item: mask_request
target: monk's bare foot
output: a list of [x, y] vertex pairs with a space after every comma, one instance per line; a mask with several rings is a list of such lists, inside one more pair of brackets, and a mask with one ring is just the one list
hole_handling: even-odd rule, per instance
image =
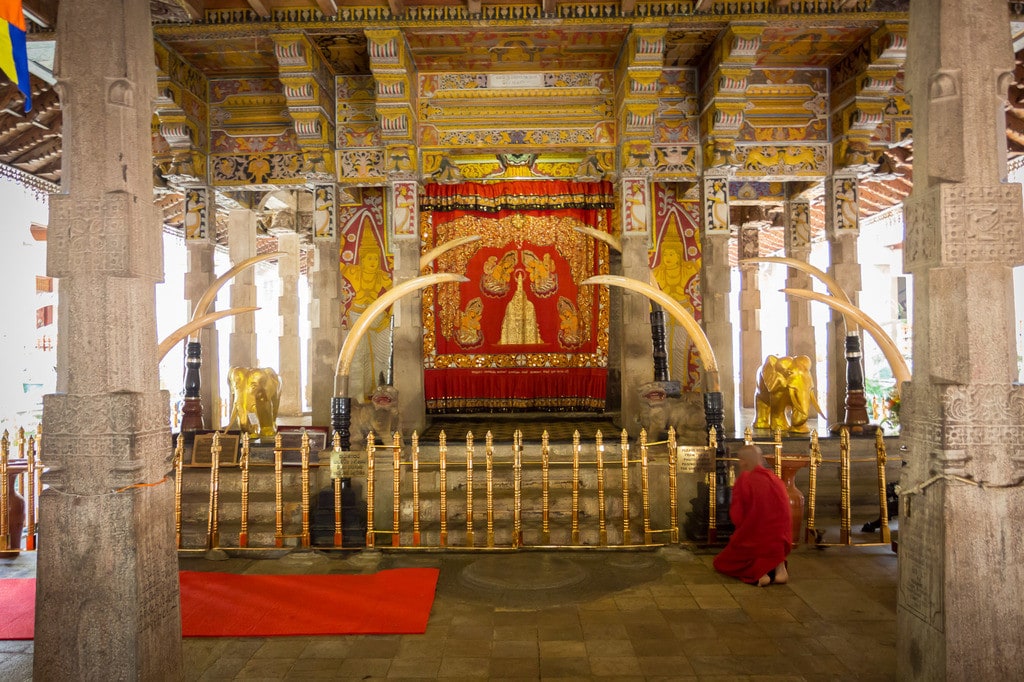
[[758, 579], [757, 586], [762, 587], [769, 585], [772, 581], [771, 577], [767, 573]]
[[786, 563], [784, 560], [774, 570], [775, 575], [774, 580], [774, 584], [784, 584], [788, 582], [788, 573]]

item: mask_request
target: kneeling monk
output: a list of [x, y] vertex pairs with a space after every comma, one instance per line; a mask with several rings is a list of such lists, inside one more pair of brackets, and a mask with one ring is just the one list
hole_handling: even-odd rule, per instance
[[713, 561], [716, 571], [762, 587], [772, 583], [785, 583], [788, 579], [785, 560], [792, 548], [792, 529], [789, 497], [784, 483], [770, 470], [766, 468], [761, 450], [755, 445], [745, 445], [737, 452], [739, 475], [733, 488], [730, 515], [735, 529], [726, 547]]

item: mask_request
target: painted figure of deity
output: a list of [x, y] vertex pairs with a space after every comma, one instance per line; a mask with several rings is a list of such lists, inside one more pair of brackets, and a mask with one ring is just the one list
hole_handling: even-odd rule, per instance
[[558, 277], [552, 257], [550, 253], [544, 253], [542, 257], [539, 257], [531, 251], [527, 250], [523, 252], [523, 262], [530, 276], [530, 286], [533, 293], [540, 297], [545, 298], [554, 293], [558, 287]]
[[472, 348], [480, 345], [483, 340], [481, 325], [481, 320], [483, 312], [483, 302], [479, 296], [467, 302], [465, 309], [459, 314], [459, 323], [455, 333], [455, 339], [459, 345], [465, 348]]
[[[341, 273], [348, 281], [354, 293], [351, 306], [347, 314], [349, 330], [360, 315], [385, 291], [391, 287], [392, 279], [382, 264], [382, 252], [368, 224], [363, 229], [360, 239], [357, 262], [353, 264], [341, 263]], [[351, 395], [364, 402], [376, 387], [379, 374], [388, 374], [390, 367], [390, 315], [382, 314], [358, 345], [353, 361], [350, 388]]]
[[481, 280], [480, 285], [482, 292], [488, 296], [500, 298], [509, 292], [512, 272], [518, 261], [518, 254], [514, 251], [508, 251], [500, 259], [496, 256], [490, 256], [485, 262], [483, 268], [484, 275]]

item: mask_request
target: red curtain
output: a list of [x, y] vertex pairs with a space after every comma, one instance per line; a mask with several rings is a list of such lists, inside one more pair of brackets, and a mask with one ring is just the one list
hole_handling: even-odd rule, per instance
[[434, 263], [435, 270], [467, 275], [468, 283], [446, 284], [424, 292], [425, 346], [425, 387], [428, 410], [434, 412], [512, 410], [600, 410], [604, 408], [607, 360], [608, 294], [605, 288], [580, 285], [590, 275], [607, 272], [607, 246], [573, 228], [580, 226], [610, 232], [614, 198], [611, 183], [579, 183], [559, 181], [527, 181], [490, 184], [428, 185], [423, 203], [425, 250], [464, 236], [478, 236], [479, 240], [446, 253]]

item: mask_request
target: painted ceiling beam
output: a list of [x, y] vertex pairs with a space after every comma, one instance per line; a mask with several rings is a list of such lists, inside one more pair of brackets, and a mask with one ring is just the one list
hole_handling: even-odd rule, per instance
[[632, 14], [635, 12], [636, 4], [636, 0], [621, 0], [621, 14], [626, 15]]
[[709, 11], [712, 7], [714, 0], [697, 0], [693, 6], [693, 10], [695, 13], [700, 12], [704, 12]]
[[34, 23], [44, 28], [54, 28], [56, 25], [58, 0], [23, 0], [22, 7], [24, 15]]
[[332, 18], [336, 16], [338, 11], [338, 8], [335, 0], [316, 0], [318, 7], [325, 17]]
[[466, 7], [469, 14], [473, 16], [481, 14], [482, 4], [481, 0], [466, 0]]
[[248, 4], [258, 16], [265, 19], [271, 17], [271, 11], [264, 0], [247, 0]]
[[399, 17], [404, 16], [406, 8], [404, 0], [388, 0], [388, 4], [393, 15]]
[[177, 0], [178, 4], [186, 11], [192, 21], [200, 21], [204, 18], [205, 12], [205, 0]]
[[556, 10], [556, 0], [543, 0], [542, 7], [544, 14], [549, 15], [553, 15]]

